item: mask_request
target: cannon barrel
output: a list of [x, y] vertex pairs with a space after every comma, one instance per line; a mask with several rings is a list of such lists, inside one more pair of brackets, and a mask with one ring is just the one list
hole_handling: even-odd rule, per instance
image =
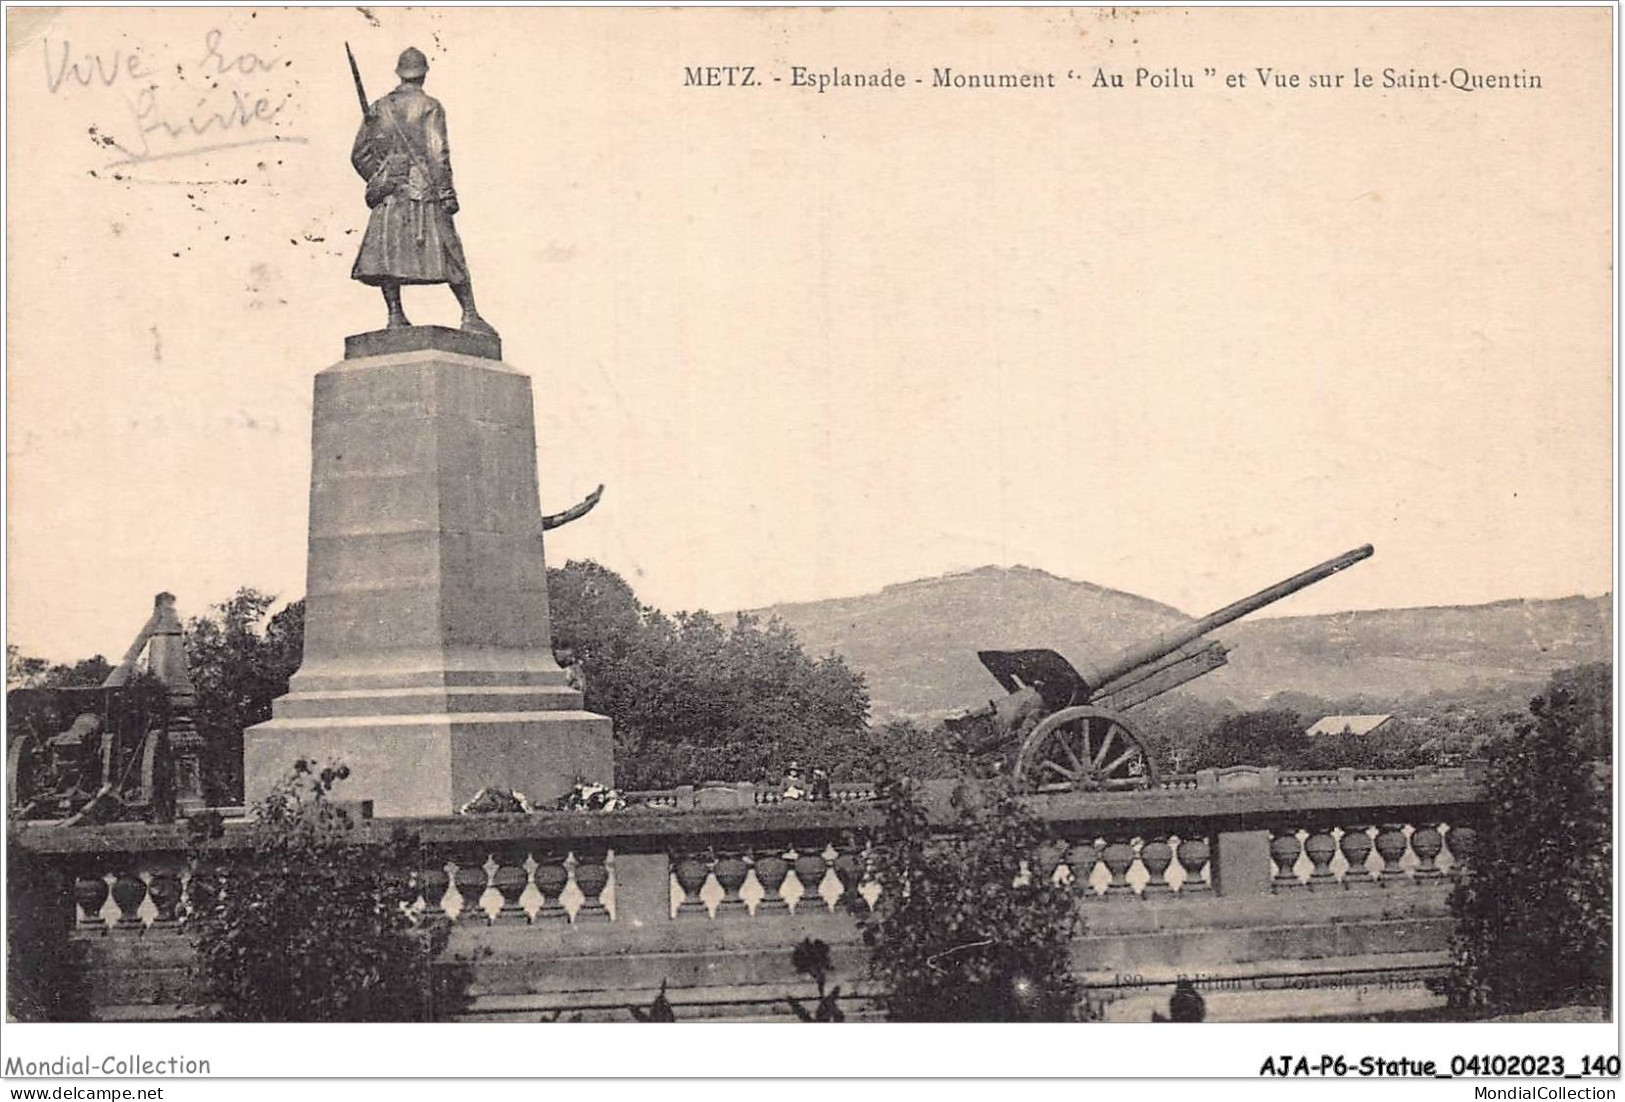
[[1374, 553], [1373, 547], [1367, 544], [1322, 563], [1223, 608], [1185, 626], [1168, 630], [1150, 640], [1128, 647], [1103, 663], [1082, 666], [1079, 671], [1091, 695], [1131, 671], [1167, 656], [1205, 635], [1368, 558]]

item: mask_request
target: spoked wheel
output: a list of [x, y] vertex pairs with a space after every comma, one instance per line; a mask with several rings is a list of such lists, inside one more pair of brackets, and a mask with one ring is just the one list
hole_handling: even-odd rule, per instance
[[7, 811], [13, 813], [18, 812], [36, 796], [37, 774], [35, 739], [27, 732], [14, 737], [7, 754]]
[[1123, 715], [1102, 709], [1081, 705], [1063, 709], [1042, 720], [1025, 739], [1017, 758], [1017, 776], [1029, 791], [1156, 789], [1159, 785], [1158, 769], [1142, 735]]
[[159, 728], [148, 732], [142, 751], [140, 802], [146, 806], [148, 821], [161, 823], [173, 821], [175, 812], [173, 764], [167, 733]]

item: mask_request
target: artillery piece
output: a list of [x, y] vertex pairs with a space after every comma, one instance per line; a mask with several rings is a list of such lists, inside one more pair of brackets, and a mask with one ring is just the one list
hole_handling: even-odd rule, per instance
[[[195, 691], [186, 662], [182, 629], [171, 593], [156, 596], [153, 611], [122, 659], [99, 687], [24, 688], [8, 692], [7, 809], [9, 818], [57, 820], [68, 825], [128, 819], [170, 821], [177, 811], [201, 806], [201, 738], [191, 717]], [[146, 673], [138, 672], [137, 663], [145, 651], [148, 657]]]
[[[1012, 771], [1023, 789], [1034, 791], [1158, 788], [1160, 772], [1146, 739], [1125, 712], [1226, 664], [1228, 649], [1219, 641], [1204, 639], [1210, 633], [1372, 556], [1372, 545], [1365, 545], [1318, 565], [1193, 622], [1127, 648], [1102, 663], [1076, 668], [1053, 649], [981, 650], [977, 657], [1009, 695], [948, 723], [972, 757], [999, 770]], [[970, 732], [991, 725], [992, 734], [975, 741]]]

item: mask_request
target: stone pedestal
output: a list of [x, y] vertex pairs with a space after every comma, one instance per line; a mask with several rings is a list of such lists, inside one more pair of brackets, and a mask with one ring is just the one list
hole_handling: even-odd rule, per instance
[[303, 664], [273, 708], [273, 719], [245, 732], [245, 796], [250, 803], [264, 795], [301, 756], [347, 764], [352, 771], [339, 796], [371, 802], [378, 817], [451, 813], [487, 785], [505, 785], [541, 802], [565, 792], [574, 778], [613, 783], [610, 719], [587, 712], [552, 657], [530, 379], [502, 362], [494, 340], [431, 326], [351, 337], [346, 359], [317, 374], [315, 385], [309, 550]]

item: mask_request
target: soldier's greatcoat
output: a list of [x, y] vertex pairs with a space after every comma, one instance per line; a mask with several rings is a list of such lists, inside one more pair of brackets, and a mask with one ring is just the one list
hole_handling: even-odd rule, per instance
[[367, 200], [372, 212], [352, 273], [354, 279], [372, 285], [391, 282], [416, 284], [463, 283], [469, 280], [463, 248], [453, 222], [456, 200], [453, 186], [444, 112], [440, 103], [414, 84], [405, 83], [378, 101], [358, 131], [352, 151], [352, 165], [367, 183]]

